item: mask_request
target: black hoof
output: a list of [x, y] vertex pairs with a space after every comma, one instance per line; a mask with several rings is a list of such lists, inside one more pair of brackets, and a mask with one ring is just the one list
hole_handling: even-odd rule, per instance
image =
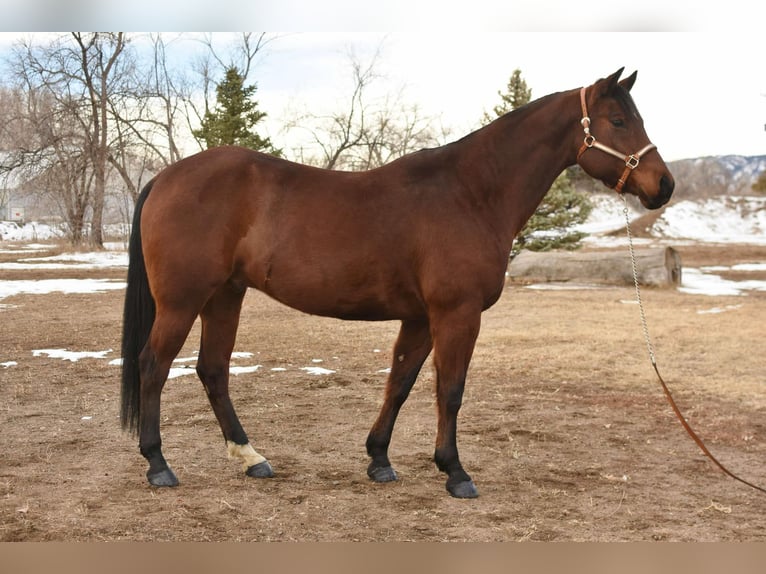
[[397, 474], [391, 466], [381, 467], [369, 468], [367, 472], [369, 477], [374, 481], [378, 483], [392, 482], [398, 480]]
[[147, 473], [147, 479], [152, 486], [159, 487], [173, 487], [178, 486], [179, 482], [173, 471], [167, 468], [159, 472], [152, 474]]
[[268, 461], [264, 461], [262, 462], [251, 466], [246, 470], [246, 474], [251, 477], [258, 478], [272, 478], [274, 475], [273, 469]]
[[451, 496], [464, 499], [477, 498], [479, 495], [478, 491], [471, 479], [453, 484], [447, 484], [447, 489]]

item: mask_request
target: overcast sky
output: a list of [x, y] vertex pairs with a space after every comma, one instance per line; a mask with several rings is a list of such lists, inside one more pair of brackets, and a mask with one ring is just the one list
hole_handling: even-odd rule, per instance
[[274, 42], [260, 64], [257, 76], [260, 102], [272, 112], [290, 104], [320, 107], [350, 93], [348, 47], [353, 47], [361, 56], [372, 54], [380, 45], [379, 68], [384, 77], [378, 84], [393, 90], [403, 86], [406, 99], [418, 104], [428, 114], [440, 116], [456, 137], [475, 128], [484, 110], [489, 110], [499, 102], [498, 90], [504, 90], [512, 71], [519, 67], [533, 92], [533, 98], [591, 83], [625, 66], [625, 73], [640, 72], [632, 94], [645, 120], [647, 132], [668, 160], [724, 154], [766, 155], [766, 54], [761, 40], [749, 35], [730, 36], [723, 45], [719, 36], [709, 33], [576, 33], [396, 32], [385, 35], [371, 34], [308, 33], [283, 37]]
[[[474, 128], [482, 113], [498, 103], [497, 91], [503, 89], [514, 69], [519, 68], [536, 97], [590, 83], [624, 66], [627, 73], [640, 72], [632, 94], [643, 116], [649, 136], [668, 160], [721, 154], [766, 155], [766, 55], [760, 17], [733, 0], [714, 10], [698, 2], [646, 0], [640, 3], [608, 2], [604, 0], [539, 2], [521, 0], [501, 2], [475, 0], [459, 11], [449, 1], [385, 0], [374, 3], [347, 0], [303, 1], [218, 0], [214, 3], [179, 2], [148, 3], [143, 0], [124, 2], [2, 0], [12, 17], [4, 19], [4, 27], [28, 30], [75, 29], [177, 30], [182, 29], [241, 29], [251, 22], [256, 29], [299, 31], [281, 34], [270, 44], [251, 77], [258, 85], [257, 99], [270, 117], [269, 132], [273, 133], [289, 110], [325, 112], [350, 94], [349, 49], [363, 59], [379, 50], [377, 91], [394, 93], [403, 90], [405, 100], [418, 105], [424, 114], [438, 116], [456, 139]], [[8, 45], [14, 34], [0, 34], [0, 49]], [[371, 28], [390, 32], [345, 32], [336, 30]], [[660, 33], [641, 30], [670, 30]]]

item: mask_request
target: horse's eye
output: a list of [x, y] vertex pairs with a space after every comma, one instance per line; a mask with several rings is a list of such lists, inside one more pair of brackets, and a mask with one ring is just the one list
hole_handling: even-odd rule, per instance
[[611, 122], [613, 126], [620, 128], [625, 126], [625, 123], [623, 119], [616, 118], [618, 119], [612, 119]]

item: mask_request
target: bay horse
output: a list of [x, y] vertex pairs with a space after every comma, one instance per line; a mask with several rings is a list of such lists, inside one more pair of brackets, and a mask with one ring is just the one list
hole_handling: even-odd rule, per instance
[[558, 176], [567, 167], [578, 163], [586, 173], [622, 193], [635, 194], [646, 208], [657, 209], [671, 198], [675, 180], [644, 130], [643, 121], [629, 93], [637, 73], [620, 80], [623, 69], [586, 87], [549, 95], [505, 115], [457, 141], [406, 155], [381, 167], [363, 172], [328, 171], [233, 146], [209, 149], [167, 167], [145, 186], [136, 203], [129, 248], [128, 284], [125, 298], [122, 351], [121, 422], [124, 429], [138, 435], [140, 451], [149, 463], [147, 478], [153, 486], [175, 486], [179, 482], [161, 452], [160, 397], [171, 365], [199, 315], [203, 324], [197, 370], [223, 434], [229, 456], [239, 460], [249, 477], [273, 477], [272, 465], [252, 447], [228, 396], [229, 369], [243, 298], [250, 286], [304, 313], [350, 320], [401, 321], [381, 410], [367, 437], [368, 477], [379, 483], [398, 479], [387, 453], [396, 418], [429, 354], [433, 350], [438, 418], [434, 462], [447, 475], [446, 488], [453, 497], [474, 498], [479, 492], [458, 458], [457, 417], [482, 314], [500, 298], [513, 241]]

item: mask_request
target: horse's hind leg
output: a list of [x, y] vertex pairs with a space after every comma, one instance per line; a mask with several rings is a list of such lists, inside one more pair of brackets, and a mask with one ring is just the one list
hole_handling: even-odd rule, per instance
[[386, 385], [384, 401], [379, 415], [368, 436], [366, 444], [367, 451], [372, 460], [368, 468], [368, 477], [377, 482], [387, 482], [396, 480], [397, 476], [389, 461], [388, 450], [394, 425], [399, 411], [406, 400], [424, 362], [431, 350], [432, 345], [428, 321], [403, 321], [395, 346], [392, 367]]
[[273, 477], [273, 471], [268, 461], [254, 450], [250, 444], [233, 407], [229, 394], [229, 363], [234, 346], [241, 308], [246, 288], [227, 283], [220, 287], [206, 304], [201, 314], [202, 324], [202, 337], [197, 372], [204, 386], [215, 415], [219, 422], [227, 447], [229, 457], [241, 460], [245, 471], [250, 477]]
[[155, 320], [147, 343], [139, 356], [139, 365], [141, 381], [140, 397], [139, 444], [141, 454], [150, 462], [146, 477], [153, 486], [177, 486], [178, 480], [168, 465], [161, 451], [160, 420], [160, 397], [167, 378], [172, 361], [178, 354], [196, 318], [196, 313], [188, 310], [172, 311], [159, 306]]

